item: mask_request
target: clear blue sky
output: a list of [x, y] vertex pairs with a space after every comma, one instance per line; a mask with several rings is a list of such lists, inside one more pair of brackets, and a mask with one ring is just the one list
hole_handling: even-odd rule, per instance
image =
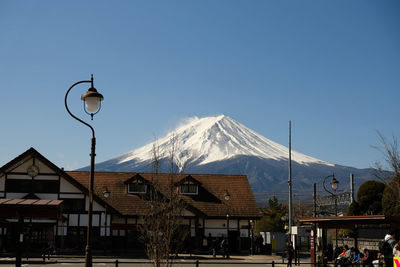
[[[400, 0], [277, 1], [256, 0], [106, 1], [27, 1], [1, 0], [0, 5], [0, 165], [4, 164], [32, 146], [60, 167], [75, 169], [89, 164], [90, 142], [90, 130], [67, 115], [63, 102], [66, 91], [75, 82], [88, 79], [94, 74], [95, 86], [105, 97], [102, 109], [93, 122], [97, 138], [97, 162], [113, 158], [161, 137], [179, 123], [183, 118], [225, 114], [272, 140], [284, 145], [288, 145], [288, 121], [292, 120], [293, 149], [311, 156], [338, 164], [357, 167], [369, 167], [382, 156], [371, 146], [379, 144], [376, 130], [389, 137], [400, 136], [399, 101], [400, 97]], [[84, 117], [80, 95], [87, 90], [86, 85], [74, 88], [69, 100], [71, 108], [75, 114]]]

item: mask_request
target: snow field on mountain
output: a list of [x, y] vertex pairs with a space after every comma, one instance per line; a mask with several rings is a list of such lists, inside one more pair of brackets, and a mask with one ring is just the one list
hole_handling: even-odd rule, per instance
[[[200, 118], [195, 117], [191, 119], [184, 125], [177, 128], [162, 139], [158, 140], [126, 154], [118, 158], [118, 164], [133, 160], [137, 162], [151, 161], [153, 157], [153, 147], [157, 147], [161, 158], [169, 157], [172, 147], [174, 147], [175, 162], [181, 167], [186, 163], [191, 162], [195, 162], [200, 165], [228, 159], [236, 156], [243, 155], [254, 156], [267, 159], [284, 160], [288, 160], [288, 148], [272, 141], [257, 133], [229, 117], [224, 115]], [[330, 166], [334, 166], [333, 164], [310, 157], [292, 150], [292, 161], [306, 165], [315, 163]]]

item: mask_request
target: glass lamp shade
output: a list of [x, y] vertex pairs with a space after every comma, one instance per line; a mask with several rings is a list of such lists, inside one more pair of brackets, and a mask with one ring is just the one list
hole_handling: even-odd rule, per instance
[[95, 88], [92, 87], [88, 89], [88, 91], [81, 96], [81, 101], [82, 99], [85, 103], [85, 108], [89, 111], [93, 113], [99, 110], [100, 102], [104, 99], [102, 95], [100, 93], [99, 94]]
[[333, 177], [331, 181], [330, 182], [332, 189], [335, 190], [338, 188], [339, 181], [338, 181]]
[[85, 100], [85, 106], [88, 111], [92, 112], [96, 112], [99, 108], [100, 99], [96, 97], [87, 97]]
[[224, 199], [227, 201], [230, 200], [230, 196], [229, 193], [227, 193], [224, 195]]
[[104, 197], [107, 198], [110, 196], [110, 192], [106, 191], [104, 191], [103, 194]]

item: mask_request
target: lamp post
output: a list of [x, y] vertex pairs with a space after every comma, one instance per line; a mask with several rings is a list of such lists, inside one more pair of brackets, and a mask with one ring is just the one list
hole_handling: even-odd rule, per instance
[[[105, 231], [104, 240], [104, 256], [106, 255], [107, 249], [107, 203], [106, 201], [105, 208], [105, 216], [104, 227]], [[107, 202], [107, 200], [110, 195], [110, 193], [106, 187], [104, 191], [103, 190], [103, 195], [106, 200]]]
[[93, 74], [91, 80], [87, 80], [81, 81], [75, 83], [70, 87], [66, 93], [65, 98], [65, 106], [68, 113], [75, 119], [90, 128], [91, 132], [92, 132], [90, 161], [89, 190], [89, 198], [88, 217], [87, 238], [87, 242], [85, 256], [85, 267], [92, 267], [92, 250], [91, 246], [92, 240], [92, 220], [93, 198], [94, 171], [95, 155], [95, 146], [96, 142], [94, 129], [91, 125], [72, 114], [68, 107], [67, 100], [68, 95], [72, 88], [82, 83], [90, 83], [91, 85], [87, 92], [82, 95], [80, 99], [84, 101], [84, 109], [86, 113], [90, 115], [92, 120], [94, 115], [98, 113], [101, 107], [101, 102], [104, 98], [101, 94], [97, 92], [93, 85]]
[[[335, 201], [335, 216], [337, 216], [337, 197], [335, 193], [338, 187], [339, 183], [340, 182], [336, 180], [334, 174], [330, 175], [329, 175], [324, 178], [323, 187], [325, 191], [332, 195]], [[332, 177], [331, 181], [329, 182], [331, 186], [331, 187], [334, 192], [329, 191], [326, 187], [325, 184], [325, 183], [328, 177], [329, 178]]]
[[[334, 173], [331, 175], [329, 175], [324, 178], [323, 185], [324, 190], [333, 196], [335, 203], [334, 202], [335, 208], [335, 216], [339, 215], [338, 214], [337, 209], [337, 197], [335, 193], [338, 187], [339, 183], [340, 182], [335, 179]], [[329, 182], [331, 186], [331, 187], [334, 192], [329, 191], [326, 187], [325, 184], [326, 180], [331, 177], [332, 177], [331, 181]], [[337, 238], [337, 228], [335, 228], [335, 240], [336, 246], [338, 245]]]
[[[229, 210], [229, 205], [227, 205], [228, 208], [226, 216], [226, 248], [227, 252], [226, 250], [225, 252], [227, 258], [231, 257], [229, 255], [229, 215], [230, 217]], [[224, 199], [227, 201], [231, 200], [230, 199], [230, 195], [228, 191], [227, 190], [224, 196]]]
[[254, 255], [254, 221], [252, 220], [250, 220], [251, 230], [251, 255]]

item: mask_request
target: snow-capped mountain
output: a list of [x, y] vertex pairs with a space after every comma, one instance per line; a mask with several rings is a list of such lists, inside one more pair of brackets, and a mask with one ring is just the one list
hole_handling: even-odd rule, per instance
[[[174, 161], [179, 169], [187, 173], [210, 173], [233, 174], [243, 174], [247, 175], [254, 192], [276, 192], [287, 191], [288, 167], [288, 148], [270, 140], [231, 118], [223, 115], [201, 118], [192, 118], [163, 138], [116, 158], [95, 165], [97, 171], [127, 171], [150, 172], [155, 150], [164, 164], [171, 158], [170, 154], [173, 150]], [[337, 165], [308, 156], [292, 150], [293, 185], [296, 190], [311, 190], [313, 182], [335, 172], [336, 177], [344, 177], [346, 185], [351, 171], [362, 180], [372, 177], [369, 169], [358, 170], [354, 168]]]
[[[193, 118], [186, 124], [178, 128], [163, 138], [138, 149], [132, 151], [118, 158], [118, 164], [130, 161], [142, 162], [152, 160], [152, 152], [155, 144], [163, 156], [167, 156], [174, 145], [177, 164], [181, 169], [186, 163], [194, 162], [198, 165], [202, 165], [213, 162], [221, 161], [244, 155], [257, 157], [266, 159], [285, 160], [288, 158], [288, 148], [287, 148], [264, 137], [229, 117], [224, 115], [202, 118]], [[315, 163], [333, 166], [333, 164], [316, 159], [294, 151], [292, 151], [292, 161], [302, 164], [310, 164]]]

